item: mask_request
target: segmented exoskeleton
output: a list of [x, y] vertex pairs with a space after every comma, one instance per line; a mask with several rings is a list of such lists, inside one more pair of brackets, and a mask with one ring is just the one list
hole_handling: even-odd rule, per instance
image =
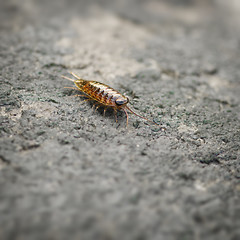
[[97, 105], [96, 109], [100, 107], [104, 107], [104, 116], [107, 109], [108, 108], [112, 108], [114, 111], [115, 118], [117, 123], [117, 111], [122, 109], [125, 113], [127, 118], [127, 127], [128, 125], [128, 119], [129, 119], [127, 111], [128, 110], [132, 113], [139, 117], [152, 123], [158, 125], [158, 124], [144, 117], [139, 115], [127, 106], [129, 99], [120, 93], [116, 90], [105, 84], [95, 81], [81, 79], [80, 77], [73, 73], [70, 73], [77, 79], [75, 80], [65, 76], [62, 76], [62, 77], [71, 81], [76, 85], [77, 89], [81, 91], [85, 95], [76, 95], [79, 96], [83, 96], [88, 98], [84, 101], [90, 100], [94, 100], [95, 102], [94, 106]]

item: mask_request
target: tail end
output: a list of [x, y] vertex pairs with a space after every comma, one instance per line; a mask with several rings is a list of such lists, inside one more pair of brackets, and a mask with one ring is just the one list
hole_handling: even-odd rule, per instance
[[70, 77], [64, 76], [62, 74], [62, 77], [66, 79], [75, 83], [76, 81], [80, 81], [84, 80], [79, 77], [79, 76], [72, 72], [68, 71], [68, 72], [76, 78], [76, 80], [74, 79], [68, 78]]
[[68, 71], [70, 74], [74, 76], [77, 80], [81, 80], [81, 78], [76, 74], [72, 72]]
[[61, 77], [73, 82], [77, 81], [75, 80], [70, 78], [62, 75]]

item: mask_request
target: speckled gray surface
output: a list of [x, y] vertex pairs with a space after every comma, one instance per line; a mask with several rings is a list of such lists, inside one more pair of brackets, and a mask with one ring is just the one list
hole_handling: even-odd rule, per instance
[[[239, 167], [240, 77], [240, 34], [239, 29], [240, 17], [240, 7], [237, 1], [218, 1], [214, 4], [209, 1], [106, 1], [38, 1], [31, 0], [1, 2], [0, 43], [1, 118], [0, 171], [0, 239], [28, 240], [33, 239], [81, 239], [172, 240], [179, 239], [240, 240], [240, 171]], [[111, 110], [104, 117], [101, 110], [94, 112], [90, 103], [82, 103], [80, 97], [71, 97], [78, 92], [65, 88], [73, 85], [60, 76], [69, 76], [68, 69], [85, 78], [101, 81], [117, 89], [131, 99], [131, 106], [139, 113], [157, 122], [167, 128], [165, 132], [131, 114], [128, 129], [124, 114], [119, 113], [119, 122], [115, 123]]]

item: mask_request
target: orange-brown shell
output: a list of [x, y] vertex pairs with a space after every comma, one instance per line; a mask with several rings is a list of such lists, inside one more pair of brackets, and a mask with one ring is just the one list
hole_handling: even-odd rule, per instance
[[90, 98], [96, 101], [102, 105], [109, 107], [113, 107], [114, 108], [119, 109], [126, 105], [129, 101], [127, 97], [123, 96], [122, 94], [105, 84], [95, 81], [91, 81], [79, 79], [74, 82], [77, 87]]

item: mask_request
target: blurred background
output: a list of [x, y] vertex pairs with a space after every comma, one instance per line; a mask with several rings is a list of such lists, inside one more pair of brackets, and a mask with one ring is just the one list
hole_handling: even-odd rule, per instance
[[[194, 240], [240, 240], [240, 187], [239, 183], [240, 173], [239, 163], [240, 77], [240, 0], [234, 0], [78, 0], [0, 0], [0, 105], [1, 109], [0, 144], [0, 239], [16, 239], [21, 240], [44, 239], [108, 240], [112, 239], [131, 240]], [[119, 113], [119, 122], [115, 124], [113, 115], [110, 110], [104, 117], [101, 111], [93, 112], [90, 104], [81, 104], [79, 98], [73, 96], [77, 91], [65, 88], [73, 85], [60, 75], [69, 76], [68, 69], [86, 79], [92, 79], [106, 83], [130, 98], [130, 104], [137, 112], [167, 128], [166, 132], [130, 115], [129, 128], [125, 129], [126, 121], [124, 114]]]

